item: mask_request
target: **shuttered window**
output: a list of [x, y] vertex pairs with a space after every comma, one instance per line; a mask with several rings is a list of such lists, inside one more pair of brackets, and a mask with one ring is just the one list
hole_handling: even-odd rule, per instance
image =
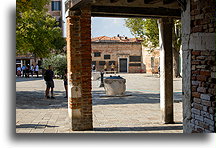
[[104, 59], [110, 59], [110, 55], [104, 55]]
[[61, 1], [52, 1], [52, 11], [61, 11]]
[[99, 52], [94, 52], [94, 57], [100, 57], [101, 55], [101, 53]]
[[130, 61], [131, 62], [141, 62], [141, 56], [131, 56], [129, 57]]

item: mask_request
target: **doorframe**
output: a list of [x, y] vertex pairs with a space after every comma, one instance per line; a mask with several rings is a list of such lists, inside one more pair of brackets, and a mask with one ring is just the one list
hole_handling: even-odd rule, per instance
[[130, 72], [129, 71], [129, 57], [118, 57], [118, 73], [120, 73], [120, 59], [127, 59], [127, 72], [126, 73]]

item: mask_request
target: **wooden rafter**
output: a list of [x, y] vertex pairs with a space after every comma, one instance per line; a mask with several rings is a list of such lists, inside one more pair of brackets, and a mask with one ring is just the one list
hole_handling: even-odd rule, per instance
[[128, 3], [132, 3], [133, 2], [137, 0], [127, 0]]
[[175, 2], [177, 0], [163, 0], [163, 4], [169, 4]]
[[154, 4], [162, 1], [163, 0], [144, 0], [144, 4]]
[[115, 3], [119, 1], [120, 0], [110, 0], [110, 3]]
[[91, 10], [92, 16], [96, 16], [113, 17], [150, 17], [155, 18], [168, 17], [179, 18], [181, 17], [181, 13], [180, 9], [176, 9], [160, 8], [149, 8], [135, 7], [131, 8], [131, 7], [109, 6], [92, 6]]

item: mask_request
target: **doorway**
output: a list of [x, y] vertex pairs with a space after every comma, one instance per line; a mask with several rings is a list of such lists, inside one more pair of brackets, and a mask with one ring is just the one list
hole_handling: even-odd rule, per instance
[[126, 58], [120, 58], [119, 61], [119, 72], [123, 72], [127, 73], [128, 71], [128, 59]]

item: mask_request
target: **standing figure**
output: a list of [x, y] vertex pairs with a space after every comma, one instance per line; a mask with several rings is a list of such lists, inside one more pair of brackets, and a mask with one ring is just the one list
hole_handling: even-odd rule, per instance
[[93, 63], [92, 67], [92, 71], [95, 71], [96, 69], [95, 65]]
[[34, 69], [34, 65], [32, 64], [30, 68], [30, 72], [33, 78]]
[[104, 71], [107, 71], [107, 67], [105, 63], [104, 67]]
[[67, 79], [68, 81], [67, 76], [67, 69], [65, 69], [64, 76], [63, 75], [64, 87], [66, 92], [66, 96], [63, 98], [67, 98], [68, 96], [68, 84]]
[[18, 65], [17, 70], [17, 76], [20, 77], [21, 77], [21, 69], [20, 65]]
[[48, 71], [47, 69], [44, 74], [44, 80], [46, 81], [46, 85], [45, 96], [48, 100], [50, 98], [49, 93], [50, 87], [51, 89], [51, 99], [55, 99], [54, 96], [53, 92], [54, 86], [54, 80], [53, 82], [54, 75], [54, 71], [53, 73], [52, 68], [50, 64], [48, 67]]
[[29, 78], [30, 67], [29, 63], [26, 67], [26, 78]]
[[26, 75], [26, 66], [24, 64], [22, 67], [22, 74], [24, 78]]
[[38, 63], [35, 67], [35, 72], [37, 76], [38, 79], [38, 74], [39, 68]]
[[111, 71], [114, 71], [115, 66], [112, 62], [111, 69]]

